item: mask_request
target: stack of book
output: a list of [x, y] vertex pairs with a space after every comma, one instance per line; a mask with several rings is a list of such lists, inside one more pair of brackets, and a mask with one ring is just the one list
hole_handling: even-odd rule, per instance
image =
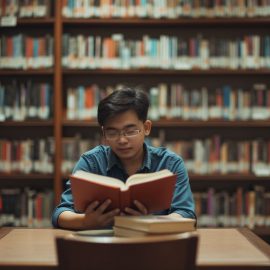
[[186, 232], [190, 232], [196, 230], [196, 220], [192, 219], [182, 218], [173, 218], [169, 216], [161, 216], [149, 215], [147, 216], [116, 216], [114, 222], [114, 235], [117, 236], [129, 237], [144, 236], [154, 236], [166, 234], [174, 234]]

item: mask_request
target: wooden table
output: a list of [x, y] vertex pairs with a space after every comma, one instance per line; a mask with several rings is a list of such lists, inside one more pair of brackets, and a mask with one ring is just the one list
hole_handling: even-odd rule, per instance
[[[270, 269], [270, 246], [267, 244], [248, 229], [198, 229], [199, 239], [199, 243], [197, 261], [197, 269], [230, 269], [246, 269]], [[63, 236], [71, 233], [70, 231], [51, 229], [23, 229], [19, 228], [15, 229], [3, 228], [0, 231], [0, 269], [23, 269], [27, 270], [36, 269], [57, 269], [57, 260], [56, 249], [54, 240], [56, 236]]]

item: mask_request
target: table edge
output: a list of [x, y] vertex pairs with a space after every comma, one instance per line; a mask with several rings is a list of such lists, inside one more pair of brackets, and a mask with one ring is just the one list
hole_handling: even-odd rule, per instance
[[247, 228], [237, 228], [237, 229], [246, 239], [263, 253], [270, 259], [270, 245], [269, 245], [263, 240], [249, 229]]
[[7, 235], [9, 233], [13, 230], [13, 228], [7, 227], [4, 227], [0, 228], [0, 239]]

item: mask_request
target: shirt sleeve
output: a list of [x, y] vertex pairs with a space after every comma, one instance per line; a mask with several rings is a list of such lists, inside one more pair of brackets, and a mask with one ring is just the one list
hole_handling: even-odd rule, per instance
[[[52, 225], [55, 227], [59, 227], [58, 224], [58, 218], [61, 213], [65, 211], [67, 211], [76, 212], [74, 208], [73, 196], [72, 196], [70, 180], [69, 179], [66, 183], [64, 192], [62, 193], [61, 198], [59, 205], [55, 208], [52, 214]], [[78, 170], [90, 171], [94, 171], [93, 170], [94, 165], [93, 162], [89, 162], [89, 157], [86, 158], [83, 154], [75, 166], [73, 170], [73, 173]]]
[[186, 167], [185, 167], [183, 159], [179, 157], [175, 158], [172, 158], [170, 166], [170, 170], [178, 175], [177, 176], [177, 177], [175, 189], [173, 196], [171, 207], [169, 213], [177, 213], [186, 218], [191, 218], [196, 219], [196, 217], [193, 197], [190, 186], [189, 179]]

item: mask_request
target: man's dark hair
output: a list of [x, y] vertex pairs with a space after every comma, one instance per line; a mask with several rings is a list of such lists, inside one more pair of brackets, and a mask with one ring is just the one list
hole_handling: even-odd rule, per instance
[[99, 102], [98, 109], [98, 114], [97, 116], [100, 126], [104, 126], [104, 125], [108, 119], [113, 117], [121, 113], [125, 112], [129, 110], [133, 110], [137, 114], [138, 118], [144, 122], [147, 120], [147, 116], [149, 105], [149, 101], [148, 96], [144, 90], [138, 89], [126, 87], [115, 91]]

